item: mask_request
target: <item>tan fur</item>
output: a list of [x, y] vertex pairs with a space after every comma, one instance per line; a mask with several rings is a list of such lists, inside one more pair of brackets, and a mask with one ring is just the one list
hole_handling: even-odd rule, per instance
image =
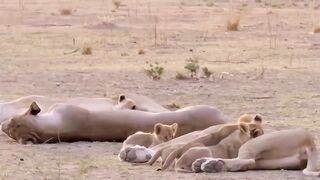
[[[131, 93], [132, 94], [120, 95], [117, 103], [112, 100], [107, 98], [88, 98], [82, 97], [74, 98], [63, 100], [53, 99], [48, 97], [36, 95], [25, 96], [11, 101], [7, 102], [0, 103], [0, 125], [4, 121], [9, 119], [16, 115], [24, 113], [32, 102], [36, 102], [41, 109], [41, 113], [47, 112], [51, 106], [57, 103], [68, 103], [66, 104], [76, 105], [91, 111], [103, 111], [109, 109], [131, 109], [149, 112], [162, 112], [169, 111], [151, 99], [145, 96]], [[123, 96], [123, 98], [120, 102], [120, 96]]]
[[93, 111], [65, 103], [53, 105], [48, 112], [42, 113], [33, 113], [36, 106], [32, 104], [26, 113], [18, 115], [2, 123], [2, 129], [6, 134], [19, 142], [25, 143], [29, 142], [38, 143], [51, 142], [68, 141], [66, 142], [75, 141], [122, 141], [132, 134], [138, 131], [151, 132], [156, 123], [172, 124], [177, 123], [179, 127], [175, 134], [178, 136], [194, 131], [200, 130], [210, 126], [226, 122], [219, 111], [212, 107], [202, 105], [184, 108], [177, 111], [171, 112], [154, 113], [128, 110], [116, 110], [110, 109], [102, 111]]
[[[237, 157], [233, 159], [209, 158], [204, 161], [200, 168], [206, 172], [235, 171], [241, 171], [253, 169], [267, 169], [271, 170], [282, 169], [298, 169], [305, 168], [302, 174], [313, 176], [320, 176], [319, 168], [317, 168], [318, 156], [316, 146], [312, 137], [306, 130], [300, 128], [298, 129], [292, 129], [273, 132], [260, 136], [251, 140], [246, 143], [239, 149], [239, 153]], [[306, 166], [301, 166], [306, 159], [308, 164]], [[193, 165], [198, 163], [203, 159], [197, 159]]]
[[[254, 121], [253, 117], [249, 115], [246, 115], [239, 118], [239, 129], [234, 132], [227, 137], [221, 140], [217, 145], [204, 147], [195, 147], [191, 148], [184, 153], [182, 155], [177, 161], [175, 167], [176, 171], [181, 171], [185, 172], [187, 171], [192, 172], [191, 166], [194, 161], [199, 158], [206, 157], [224, 158], [228, 159], [237, 157], [239, 149], [243, 144], [251, 139], [261, 135], [264, 133], [261, 125], [261, 121]], [[251, 123], [247, 121], [251, 119]]]
[[127, 98], [123, 95], [122, 97], [122, 95], [120, 96], [119, 97], [117, 106], [116, 104], [113, 109], [130, 109], [135, 110], [137, 106], [134, 100]]
[[182, 147], [184, 148], [174, 150], [167, 158], [161, 169], [164, 170], [168, 168], [170, 164], [175, 160], [173, 159], [179, 158], [176, 165], [176, 170], [185, 172], [187, 171], [191, 172], [191, 165], [196, 158], [205, 157], [214, 157], [229, 158], [236, 157], [238, 153], [240, 146], [252, 138], [259, 136], [263, 134], [263, 130], [261, 124], [262, 118], [258, 115], [254, 117], [250, 115], [246, 114], [240, 117], [238, 121], [239, 125], [238, 127], [239, 129], [233, 132], [228, 136], [220, 141], [218, 144], [211, 146], [206, 147], [202, 143], [198, 143], [191, 146], [189, 145], [190, 148]]
[[154, 125], [154, 129], [153, 133], [139, 132], [129, 136], [123, 143], [123, 145], [120, 151], [118, 156], [120, 160], [125, 160], [127, 155], [126, 153], [126, 149], [134, 146], [143, 147], [149, 148], [164, 142], [166, 142], [174, 138], [175, 135], [177, 131], [178, 125], [179, 124], [175, 123], [171, 125], [167, 125], [160, 123], [158, 123]]
[[223, 139], [228, 136], [236, 130], [238, 129], [238, 124], [222, 124], [224, 125], [214, 126], [206, 129], [201, 132], [196, 132], [189, 134], [183, 138], [183, 137], [175, 139], [170, 143], [163, 143], [159, 145], [159, 147], [155, 146], [154, 149], [155, 149], [155, 153], [152, 157], [148, 164], [152, 165], [160, 156], [163, 162], [165, 162], [169, 155], [172, 154], [172, 156], [176, 157], [180, 157], [184, 151], [188, 150], [189, 148], [200, 145], [207, 146], [209, 146], [214, 145], [218, 143]]
[[167, 125], [160, 123], [158, 123], [154, 125], [154, 129], [153, 133], [139, 132], [129, 136], [123, 143], [122, 149], [129, 146], [138, 145], [143, 146], [149, 148], [164, 142], [166, 142], [174, 138], [175, 134], [177, 131], [178, 124], [176, 123], [175, 123], [171, 125]]
[[130, 93], [124, 93], [126, 94], [121, 94], [118, 99], [120, 100], [121, 96], [122, 97], [125, 99], [130, 99], [134, 101], [136, 106], [135, 109], [140, 111], [155, 112], [164, 112], [169, 111], [169, 110], [165, 108], [161, 105], [156, 102], [152, 99], [146, 96], [138, 94]]

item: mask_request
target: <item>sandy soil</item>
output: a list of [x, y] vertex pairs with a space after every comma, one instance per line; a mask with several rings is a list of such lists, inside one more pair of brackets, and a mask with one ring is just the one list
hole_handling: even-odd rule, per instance
[[[207, 104], [216, 106], [228, 116], [235, 119], [242, 113], [260, 113], [265, 117], [266, 126], [278, 129], [304, 127], [311, 131], [319, 145], [320, 73], [320, 34], [311, 34], [313, 27], [319, 20], [319, 0], [313, 4], [306, 0], [276, 1], [271, 4], [259, 0], [230, 2], [223, 0], [206, 1], [196, 0], [133, 0], [122, 1], [120, 8], [116, 10], [111, 0], [66, 0], [62, 1], [36, 0], [0, 0], [0, 99], [4, 101], [30, 94], [38, 94], [61, 98], [79, 96], [94, 97], [111, 96], [124, 92], [136, 92], [152, 97], [165, 106], [173, 101], [181, 106], [200, 104]], [[298, 171], [257, 171], [233, 173], [205, 174], [186, 174], [170, 172], [155, 172], [156, 167], [129, 164], [118, 161], [116, 155], [122, 144], [105, 142], [85, 142], [21, 146], [3, 134], [0, 134], [0, 179], [187, 179], [313, 179], [304, 176]], [[184, 66], [189, 58], [197, 59], [202, 67], [207, 66], [214, 74], [211, 80], [205, 78], [185, 80], [175, 80], [176, 72], [186, 73]], [[159, 81], [152, 80], [145, 75], [143, 69], [156, 61], [164, 68], [164, 74]], [[240, 10], [240, 30], [236, 32], [226, 32], [226, 18], [236, 14], [234, 10]], [[92, 55], [82, 55], [78, 48], [92, 47]], [[64, 16], [59, 13], [60, 9], [70, 9], [72, 14]], [[140, 49], [146, 53], [139, 54]]]

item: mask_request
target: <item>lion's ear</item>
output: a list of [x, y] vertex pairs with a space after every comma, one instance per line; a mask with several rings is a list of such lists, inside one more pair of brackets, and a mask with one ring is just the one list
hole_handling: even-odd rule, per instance
[[155, 123], [154, 130], [154, 131], [157, 135], [160, 134], [162, 128], [162, 124], [158, 123], [156, 125]]
[[246, 133], [248, 132], [248, 128], [249, 129], [247, 124], [245, 123], [239, 123], [239, 127], [241, 132]]
[[29, 108], [28, 113], [35, 116], [41, 112], [41, 110], [37, 103], [36, 102], [32, 102], [32, 103]]
[[118, 102], [121, 102], [126, 99], [125, 95], [120, 95], [118, 99]]
[[254, 120], [253, 118], [254, 123], [261, 124], [262, 122], [262, 116], [260, 114], [256, 114], [258, 115], [255, 115]]
[[178, 125], [179, 124], [175, 123], [171, 125], [171, 127], [173, 131], [173, 135], [174, 137], [177, 131]]

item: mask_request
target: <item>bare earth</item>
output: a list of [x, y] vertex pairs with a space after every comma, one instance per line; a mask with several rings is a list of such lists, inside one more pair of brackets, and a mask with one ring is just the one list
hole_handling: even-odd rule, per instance
[[[123, 92], [136, 92], [152, 97], [165, 106], [173, 101], [183, 107], [188, 105], [205, 104], [216, 106], [229, 117], [235, 119], [242, 113], [261, 113], [266, 121], [266, 126], [278, 129], [301, 127], [308, 128], [314, 135], [319, 146], [320, 140], [320, 70], [320, 34], [312, 34], [313, 25], [319, 23], [319, 2], [277, 0], [269, 4], [262, 1], [235, 1], [230, 3], [224, 0], [127, 0], [116, 10], [111, 0], [25, 0], [0, 0], [0, 100], [5, 101], [25, 95], [37, 94], [60, 98], [80, 96], [91, 97], [113, 96]], [[301, 171], [256, 171], [233, 173], [205, 174], [184, 174], [171, 171], [163, 172], [155, 172], [156, 166], [136, 165], [120, 162], [117, 157], [121, 144], [106, 142], [85, 142], [22, 146], [0, 133], [0, 179], [143, 179], [313, 179], [302, 175]], [[207, 66], [214, 74], [211, 80], [205, 78], [186, 80], [175, 80], [176, 72], [188, 73], [183, 68], [188, 58], [198, 59], [201, 66]], [[143, 70], [148, 64], [156, 61], [164, 68], [164, 74], [160, 80], [154, 81], [147, 77]], [[234, 10], [240, 10], [240, 30], [236, 32], [226, 32], [226, 18], [231, 14], [235, 14]], [[82, 55], [78, 48], [92, 47], [92, 55]], [[64, 16], [58, 11], [66, 8], [72, 10], [71, 15]], [[138, 54], [139, 50], [143, 50], [145, 54]]]

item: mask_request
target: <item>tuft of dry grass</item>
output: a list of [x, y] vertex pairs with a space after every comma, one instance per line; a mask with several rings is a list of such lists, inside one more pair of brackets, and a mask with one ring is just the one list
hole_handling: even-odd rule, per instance
[[320, 25], [316, 26], [315, 26], [313, 30], [313, 33], [320, 33]]
[[214, 73], [207, 68], [208, 67], [203, 67], [202, 70], [203, 73], [206, 78], [210, 78], [210, 76]]
[[141, 48], [138, 52], [139, 55], [141, 55], [145, 54], [145, 51], [142, 49]]
[[121, 6], [122, 2], [122, 0], [112, 0], [112, 2], [116, 9], [117, 9]]
[[178, 80], [185, 80], [189, 79], [189, 77], [179, 72], [177, 72], [175, 78]]
[[235, 15], [233, 16], [228, 18], [227, 21], [227, 30], [230, 31], [238, 31], [239, 29], [240, 17], [239, 15], [235, 16]]
[[72, 11], [73, 13], [72, 9], [66, 8], [61, 8], [60, 10], [59, 8], [60, 15], [65, 15], [63, 16], [72, 15]]
[[85, 47], [83, 47], [81, 52], [83, 56], [84, 55], [91, 55], [92, 53], [92, 48], [87, 46]]
[[179, 104], [173, 101], [173, 102], [170, 103], [166, 106], [170, 109], [180, 109], [181, 107]]

